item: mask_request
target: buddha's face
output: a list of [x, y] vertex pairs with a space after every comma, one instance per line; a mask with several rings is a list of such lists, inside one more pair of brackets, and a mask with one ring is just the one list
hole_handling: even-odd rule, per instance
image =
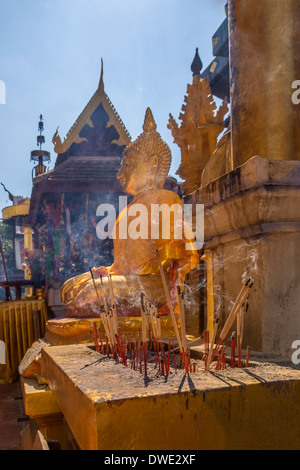
[[153, 165], [152, 159], [144, 159], [142, 155], [138, 155], [134, 152], [129, 151], [123, 158], [121, 167], [117, 177], [120, 181], [122, 187], [125, 192], [134, 196], [135, 196], [144, 191], [149, 189], [153, 189], [154, 185], [155, 175], [157, 166]]

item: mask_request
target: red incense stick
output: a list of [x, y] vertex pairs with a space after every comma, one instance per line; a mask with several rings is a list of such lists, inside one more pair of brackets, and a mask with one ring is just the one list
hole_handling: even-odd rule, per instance
[[144, 374], [146, 378], [147, 376], [147, 357], [148, 345], [146, 342], [144, 345]]
[[176, 373], [177, 371], [176, 357], [175, 352], [174, 345], [174, 341], [172, 340], [173, 355], [174, 359], [174, 366]]
[[140, 374], [142, 374], [142, 352], [141, 343], [139, 343], [139, 352], [140, 368]]
[[107, 357], [109, 358], [110, 357], [109, 352], [109, 344], [107, 336], [106, 338], [106, 347]]
[[103, 340], [101, 329], [100, 331], [100, 335], [101, 349], [102, 355], [104, 355], [104, 351]]
[[209, 331], [207, 330], [205, 330], [204, 335], [205, 351], [205, 368], [207, 367], [207, 363], [209, 354]]
[[226, 353], [225, 348], [223, 348], [222, 353], [222, 369], [225, 370], [226, 368]]
[[168, 369], [168, 373], [169, 375], [170, 368], [170, 364], [171, 348], [171, 340], [169, 340], [168, 353], [168, 367], [167, 365]]
[[246, 368], [248, 368], [249, 364], [250, 354], [251, 350], [249, 346], [247, 346], [247, 351], [246, 364]]
[[168, 367], [167, 365], [165, 352], [164, 347], [162, 347], [163, 357], [163, 361], [164, 365], [165, 375], [168, 376]]
[[93, 322], [92, 328], [94, 340], [95, 346], [97, 352], [100, 353], [100, 348], [99, 343], [97, 330], [97, 326], [96, 322]]
[[184, 352], [183, 355], [185, 369], [187, 374], [189, 373], [189, 368], [188, 359], [187, 352]]
[[242, 351], [241, 344], [240, 335], [238, 335], [238, 368], [241, 368], [242, 366]]
[[219, 352], [217, 362], [215, 370], [220, 370], [221, 368], [222, 354], [220, 350]]
[[119, 335], [115, 335], [119, 350], [123, 363], [127, 368], [127, 363], [123, 348], [122, 347], [120, 340], [118, 336]]
[[235, 367], [235, 355], [236, 351], [235, 344], [235, 336], [233, 333], [231, 340], [231, 368], [234, 369]]

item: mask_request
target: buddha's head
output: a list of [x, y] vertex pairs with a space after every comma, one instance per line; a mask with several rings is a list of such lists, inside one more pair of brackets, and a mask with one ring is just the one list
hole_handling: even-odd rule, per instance
[[144, 191], [152, 189], [160, 189], [164, 186], [171, 164], [171, 152], [168, 146], [162, 139], [160, 135], [156, 130], [157, 127], [149, 107], [146, 112], [143, 128], [143, 132], [133, 143], [129, 144], [123, 153], [123, 158], [121, 167], [117, 177], [119, 179], [124, 191], [129, 194], [135, 196]]

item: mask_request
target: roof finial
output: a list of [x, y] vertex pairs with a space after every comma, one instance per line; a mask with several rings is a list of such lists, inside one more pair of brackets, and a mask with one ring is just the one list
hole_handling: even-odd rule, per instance
[[42, 146], [45, 142], [45, 138], [43, 134], [44, 128], [43, 116], [41, 113], [38, 126], [39, 134], [37, 137], [37, 145], [39, 146], [39, 150], [35, 150], [31, 152], [31, 156], [30, 160], [36, 162], [38, 162], [38, 164], [35, 168], [35, 175], [36, 177], [46, 172], [46, 166], [43, 164], [46, 162], [50, 162], [50, 153], [46, 151], [42, 150]]
[[101, 57], [101, 74], [99, 83], [99, 87], [98, 88], [101, 93], [105, 92], [104, 91], [104, 83], [103, 79], [104, 69], [103, 64], [103, 60]]
[[198, 52], [198, 48], [196, 48], [196, 53], [193, 62], [192, 61], [191, 69], [193, 73], [193, 75], [200, 75], [200, 73], [202, 69], [203, 65]]
[[155, 122], [153, 116], [151, 109], [148, 107], [146, 111], [144, 123], [143, 128], [144, 132], [147, 132], [156, 131], [157, 127]]

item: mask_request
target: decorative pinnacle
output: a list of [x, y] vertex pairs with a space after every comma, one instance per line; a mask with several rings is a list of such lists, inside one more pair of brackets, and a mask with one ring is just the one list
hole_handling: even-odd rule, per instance
[[40, 120], [38, 126], [38, 127], [40, 134], [37, 138], [37, 144], [40, 148], [41, 151], [42, 146], [45, 142], [45, 138], [42, 134], [44, 130], [44, 126], [42, 113], [40, 116]]
[[148, 107], [146, 111], [145, 118], [144, 122], [143, 129], [145, 132], [150, 132], [154, 130], [155, 131], [157, 127], [156, 123], [155, 123], [151, 109]]
[[198, 48], [196, 48], [196, 53], [193, 61], [191, 66], [191, 70], [193, 73], [193, 75], [200, 75], [200, 73], [202, 69], [203, 65], [198, 52]]
[[101, 57], [101, 74], [99, 83], [99, 87], [98, 88], [100, 92], [104, 92], [104, 82], [103, 77], [104, 73], [103, 60]]

